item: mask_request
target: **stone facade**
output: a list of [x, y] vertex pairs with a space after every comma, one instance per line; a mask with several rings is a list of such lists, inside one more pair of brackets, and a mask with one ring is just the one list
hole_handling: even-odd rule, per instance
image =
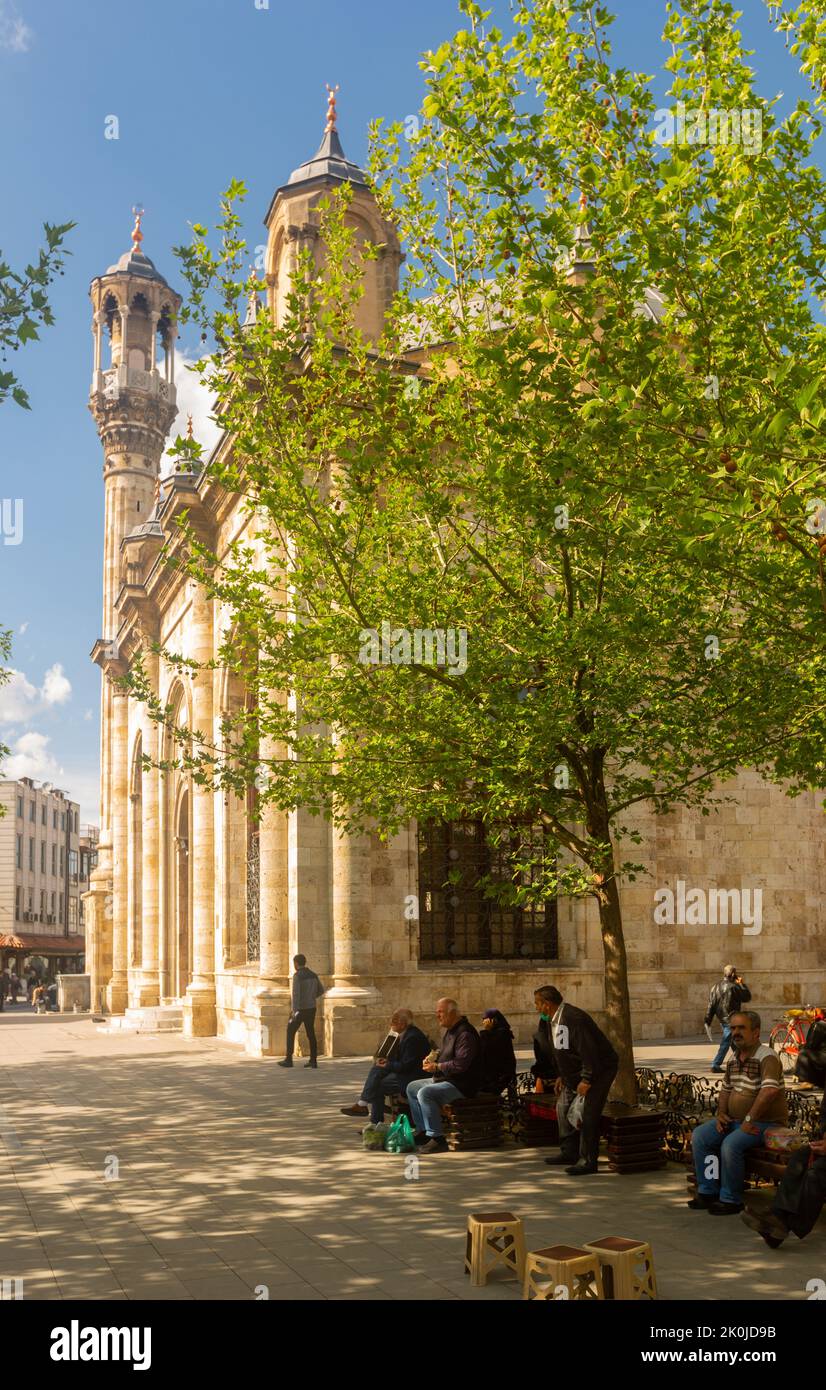
[[[432, 1029], [434, 1002], [452, 994], [472, 1017], [495, 1005], [508, 1015], [523, 1043], [533, 1030], [533, 988], [549, 981], [599, 1018], [604, 1004], [602, 952], [596, 909], [564, 899], [558, 906], [558, 953], [553, 960], [422, 960], [415, 905], [419, 897], [418, 841], [415, 826], [384, 844], [372, 833], [348, 837], [301, 810], [286, 814], [268, 808], [258, 829], [239, 798], [201, 788], [184, 774], [142, 765], [174, 753], [169, 736], [113, 684], [140, 652], [155, 693], [176, 711], [176, 723], [219, 739], [222, 716], [245, 700], [233, 676], [218, 669], [180, 677], [147, 651], [149, 639], [202, 662], [217, 655], [230, 616], [190, 579], [174, 575], [159, 553], [182, 509], [220, 557], [239, 536], [255, 545], [254, 521], [235, 498], [197, 474], [179, 471], [158, 483], [163, 443], [176, 409], [170, 364], [179, 299], [137, 247], [93, 284], [96, 354], [91, 404], [104, 448], [105, 521], [103, 635], [92, 653], [102, 670], [101, 817], [99, 861], [87, 899], [87, 954], [92, 1006], [116, 1012], [182, 1005], [184, 1031], [191, 1036], [220, 1034], [257, 1055], [280, 1055], [288, 1012], [290, 958], [301, 951], [328, 986], [323, 1009], [325, 1050], [334, 1056], [371, 1051], [396, 1006], [407, 1005]], [[710, 986], [730, 959], [741, 968], [765, 1011], [823, 996], [823, 889], [826, 884], [822, 810], [814, 793], [792, 800], [750, 772], [724, 790], [735, 799], [710, 815], [636, 816], [644, 843], [630, 850], [650, 871], [622, 889], [635, 1034], [643, 1039], [697, 1033]], [[269, 312], [282, 314], [296, 253], [304, 245], [320, 258], [317, 203], [328, 186], [347, 177], [353, 186], [352, 220], [360, 237], [382, 247], [380, 259], [367, 262], [361, 327], [368, 338], [377, 338], [402, 260], [394, 230], [383, 221], [359, 170], [345, 160], [334, 129], [328, 128], [320, 151], [277, 192], [269, 209], [266, 278]], [[762, 890], [761, 929], [655, 919], [655, 890]], [[101, 370], [101, 336], [109, 328], [113, 365]], [[167, 354], [164, 376], [155, 361], [158, 336]]]

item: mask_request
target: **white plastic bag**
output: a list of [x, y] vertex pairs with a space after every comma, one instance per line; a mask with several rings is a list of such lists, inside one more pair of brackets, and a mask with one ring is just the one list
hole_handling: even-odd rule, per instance
[[585, 1096], [578, 1093], [568, 1110], [566, 1116], [568, 1124], [575, 1130], [579, 1130], [582, 1126], [584, 1114]]

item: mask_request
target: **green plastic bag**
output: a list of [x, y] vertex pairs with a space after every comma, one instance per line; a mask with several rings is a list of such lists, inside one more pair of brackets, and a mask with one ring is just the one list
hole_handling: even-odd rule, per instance
[[385, 1150], [392, 1153], [407, 1153], [414, 1152], [416, 1147], [413, 1136], [413, 1130], [407, 1115], [402, 1113], [396, 1119], [390, 1129], [385, 1141]]
[[375, 1125], [369, 1123], [362, 1132], [362, 1139], [363, 1149], [369, 1151], [383, 1151], [390, 1127], [383, 1122]]

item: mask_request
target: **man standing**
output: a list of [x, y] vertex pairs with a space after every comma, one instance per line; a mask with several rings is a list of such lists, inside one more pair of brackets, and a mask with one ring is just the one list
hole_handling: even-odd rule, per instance
[[292, 1012], [287, 1026], [285, 1059], [277, 1064], [282, 1067], [292, 1067], [295, 1038], [300, 1026], [304, 1025], [310, 1045], [310, 1059], [304, 1066], [317, 1069], [317, 1041], [315, 1031], [315, 1020], [317, 1001], [325, 992], [319, 978], [306, 964], [306, 957], [302, 954], [297, 954], [293, 959], [295, 970], [292, 982]]
[[694, 1129], [691, 1137], [698, 1193], [687, 1205], [693, 1210], [708, 1210], [711, 1215], [735, 1215], [743, 1210], [745, 1153], [760, 1143], [767, 1127], [786, 1124], [788, 1115], [781, 1061], [773, 1050], [760, 1042], [761, 1019], [758, 1013], [747, 1011], [732, 1014], [730, 1020], [734, 1055], [726, 1065], [725, 1076], [719, 1092], [717, 1117]]
[[385, 1099], [388, 1095], [405, 1094], [409, 1082], [425, 1077], [422, 1063], [431, 1046], [429, 1039], [413, 1022], [413, 1014], [409, 1009], [401, 1008], [394, 1013], [390, 1021], [391, 1031], [398, 1035], [389, 1057], [377, 1057], [365, 1080], [359, 1101], [354, 1105], [341, 1108], [341, 1114], [364, 1117], [369, 1113], [371, 1122], [377, 1124], [383, 1121]]
[[722, 1073], [724, 1060], [731, 1044], [731, 1031], [729, 1018], [751, 1000], [751, 993], [734, 966], [729, 964], [724, 967], [723, 979], [711, 987], [708, 1009], [703, 1023], [710, 1042], [712, 1039], [710, 1024], [715, 1016], [719, 1019], [723, 1031], [719, 1049], [709, 1069], [715, 1073]]
[[480, 1041], [477, 1031], [465, 1016], [461, 1014], [455, 999], [440, 999], [436, 1006], [437, 1021], [445, 1031], [437, 1058], [426, 1057], [421, 1066], [429, 1074], [425, 1079], [409, 1082], [407, 1089], [407, 1097], [414, 1126], [414, 1137], [423, 1154], [444, 1152], [449, 1147], [443, 1133], [441, 1106], [455, 1100], [474, 1096], [479, 1088], [481, 1069]]
[[[619, 1058], [611, 1043], [588, 1013], [565, 1002], [560, 992], [553, 986], [543, 986], [535, 997], [544, 999], [549, 1010], [553, 1010], [550, 1020], [550, 1032], [558, 1074], [555, 1085], [561, 1153], [544, 1160], [548, 1165], [565, 1165], [565, 1172], [572, 1176], [597, 1173], [601, 1115], [619, 1066]], [[585, 1098], [580, 1132], [568, 1122], [568, 1113], [577, 1095]]]

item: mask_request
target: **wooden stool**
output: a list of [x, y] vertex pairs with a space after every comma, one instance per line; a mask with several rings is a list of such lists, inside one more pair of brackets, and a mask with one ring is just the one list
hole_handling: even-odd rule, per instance
[[540, 1250], [527, 1253], [526, 1260], [523, 1296], [526, 1300], [554, 1301], [563, 1287], [566, 1291], [563, 1297], [580, 1301], [604, 1299], [599, 1255], [588, 1249], [563, 1245], [557, 1245]]
[[657, 1299], [657, 1289], [652, 1250], [649, 1243], [620, 1237], [607, 1237], [594, 1242], [585, 1242], [585, 1249], [592, 1251], [599, 1259], [602, 1269], [606, 1298], [617, 1300], [638, 1300], [644, 1298]]
[[525, 1240], [522, 1220], [506, 1210], [492, 1213], [479, 1213], [468, 1216], [465, 1264], [465, 1273], [470, 1273], [472, 1285], [483, 1286], [492, 1269], [501, 1261], [520, 1282], [524, 1279], [525, 1263]]

